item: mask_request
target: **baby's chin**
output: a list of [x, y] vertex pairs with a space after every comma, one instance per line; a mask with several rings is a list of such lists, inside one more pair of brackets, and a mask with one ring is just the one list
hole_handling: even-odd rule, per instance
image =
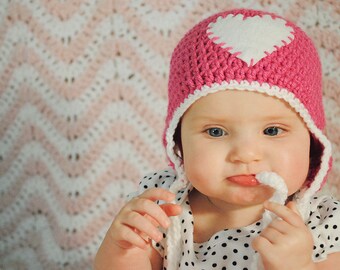
[[275, 191], [274, 189], [268, 186], [262, 185], [260, 187], [244, 189], [243, 191], [236, 194], [233, 199], [237, 204], [245, 206], [249, 206], [262, 204], [266, 201], [270, 199], [273, 195]]

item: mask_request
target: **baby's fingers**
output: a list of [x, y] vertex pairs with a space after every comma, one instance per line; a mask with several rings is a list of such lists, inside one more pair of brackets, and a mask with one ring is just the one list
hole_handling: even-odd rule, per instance
[[[125, 225], [120, 227], [120, 232], [117, 233], [120, 235], [120, 240], [116, 241], [115, 241], [120, 248], [127, 249], [134, 247], [138, 247], [144, 250], [147, 246], [147, 242], [145, 240], [136, 230]], [[113, 238], [115, 238], [114, 235]]]
[[166, 228], [170, 225], [170, 216], [179, 214], [181, 210], [180, 206], [169, 203], [164, 204], [161, 206], [154, 201], [159, 200], [166, 202], [170, 202], [176, 198], [174, 194], [164, 189], [156, 188], [147, 191], [129, 201], [121, 210], [116, 217], [110, 229], [109, 233], [114, 241], [122, 248], [130, 248], [134, 246], [145, 249], [150, 239], [158, 242], [163, 238], [163, 234], [159, 231], [159, 226]]
[[128, 226], [135, 229], [134, 230], [134, 231], [142, 236], [146, 236], [147, 238], [151, 238], [157, 242], [159, 242], [162, 238], [162, 234], [155, 225], [153, 225], [151, 220], [146, 216], [143, 216], [136, 212], [131, 212], [124, 222], [123, 225]]
[[[163, 204], [159, 206], [165, 213], [168, 217], [172, 216], [176, 216], [180, 214], [182, 210], [180, 205], [172, 204]], [[155, 219], [149, 215], [147, 214], [143, 215], [148, 218], [154, 226], [158, 227], [159, 225], [160, 227], [160, 223]]]
[[170, 224], [170, 220], [165, 211], [158, 205], [154, 202], [148, 199], [143, 198], [139, 198], [135, 205], [131, 208], [132, 212], [136, 212], [143, 216], [147, 216], [151, 217], [152, 220], [154, 220], [160, 225], [165, 228], [167, 228]]
[[304, 226], [304, 223], [300, 215], [295, 211], [286, 206], [271, 202], [265, 202], [264, 206], [265, 206], [266, 209], [274, 213], [288, 223], [296, 227], [299, 227]]

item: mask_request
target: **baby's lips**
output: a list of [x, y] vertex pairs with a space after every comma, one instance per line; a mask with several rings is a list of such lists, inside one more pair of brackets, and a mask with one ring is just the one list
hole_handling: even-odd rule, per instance
[[256, 179], [255, 175], [237, 175], [235, 176], [230, 177], [227, 179], [231, 182], [238, 184], [238, 185], [250, 187], [259, 185], [261, 183]]

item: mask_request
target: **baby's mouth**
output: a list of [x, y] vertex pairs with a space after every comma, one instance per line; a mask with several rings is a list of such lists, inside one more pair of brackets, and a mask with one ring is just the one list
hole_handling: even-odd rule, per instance
[[232, 176], [227, 178], [227, 180], [233, 183], [243, 186], [250, 187], [260, 185], [260, 182], [256, 179], [255, 175], [235, 175], [237, 176]]

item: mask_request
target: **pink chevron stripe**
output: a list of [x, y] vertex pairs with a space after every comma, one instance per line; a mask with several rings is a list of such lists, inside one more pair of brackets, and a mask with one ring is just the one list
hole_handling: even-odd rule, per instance
[[[52, 144], [40, 128], [29, 125], [23, 127], [22, 132], [18, 138], [13, 144], [14, 146], [4, 161], [0, 163], [0, 171], [5, 172], [19, 155], [23, 146], [34, 141], [38, 142], [49, 154], [53, 160], [60, 168], [64, 172], [71, 177], [76, 177], [80, 175], [86, 174], [87, 170], [93, 166], [97, 159], [99, 159], [106, 147], [113, 141], [123, 139], [132, 144], [136, 147], [136, 151], [142, 156], [146, 155], [147, 159], [151, 166], [158, 167], [160, 162], [158, 155], [154, 153], [150, 153], [148, 144], [139, 137], [139, 133], [135, 129], [135, 128], [123, 122], [117, 121], [95, 142], [91, 142], [90, 146], [85, 154], [72, 152], [66, 157], [59, 152], [56, 145]], [[129, 131], [125, 133], [119, 133], [123, 130]]]
[[[200, 17], [203, 11], [212, 11], [212, 9], [217, 11], [220, 10], [231, 9], [239, 5], [232, 2], [217, 1], [212, 4], [208, 2], [203, 1], [199, 1], [192, 4], [190, 8], [190, 12], [188, 12], [188, 17], [192, 14], [196, 15], [196, 17]], [[182, 9], [186, 2], [177, 1], [179, 2], [169, 2], [163, 1], [165, 2], [154, 0], [149, 0], [141, 3], [142, 7], [147, 6], [150, 10], [154, 10], [158, 12], [171, 13], [175, 12], [178, 7]], [[121, 2], [116, 2], [116, 6], [121, 8], [121, 9], [125, 10], [130, 8], [128, 2], [120, 1]], [[272, 1], [275, 2], [277, 1]]]
[[14, 161], [16, 159], [20, 156], [21, 148], [30, 143], [31, 142], [39, 142], [40, 146], [45, 149], [57, 164], [59, 164], [63, 171], [67, 172], [72, 170], [72, 164], [69, 163], [67, 157], [63, 157], [60, 153], [57, 148], [58, 146], [52, 144], [41, 130], [37, 127], [33, 126], [29, 124], [30, 125], [23, 126], [22, 131], [15, 142], [13, 143], [13, 147], [10, 151], [10, 153], [2, 163], [0, 163], [0, 171], [5, 172], [10, 166]]
[[35, 176], [43, 176], [46, 181], [46, 183], [49, 187], [54, 196], [60, 203], [65, 210], [70, 202], [71, 203], [67, 196], [62, 194], [62, 192], [56, 182], [53, 178], [47, 166], [41, 160], [37, 160], [30, 159], [26, 163], [22, 165], [21, 175], [10, 185], [5, 194], [3, 194], [2, 199], [0, 203], [1, 208], [4, 209], [9, 206], [14, 204], [16, 199], [17, 199], [21, 190], [28, 178]]
[[[187, 29], [191, 28], [193, 26], [193, 22], [198, 21], [201, 17], [202, 10], [210, 10], [210, 4], [202, 1], [203, 2], [198, 3], [191, 8], [191, 12], [187, 13], [184, 19], [180, 21], [178, 25], [176, 25], [176, 31], [172, 31], [170, 37], [160, 36], [158, 30], [154, 30], [148, 25], [143, 21], [143, 17], [136, 15], [136, 11], [123, 2], [119, 5], [116, 5], [117, 13], [124, 15], [124, 21], [129, 24], [129, 28], [134, 30], [137, 34], [139, 40], [141, 40], [140, 42], [150, 47], [156, 52], [163, 56], [168, 57], [175, 46], [180, 39], [185, 33]], [[214, 3], [216, 4], [216, 10], [222, 10], [227, 8], [231, 9], [234, 5], [223, 1]], [[205, 6], [208, 9], [204, 9]]]
[[[69, 215], [76, 215], [86, 213], [90, 207], [96, 204], [102, 193], [104, 193], [108, 185], [112, 184], [112, 182], [123, 180], [137, 182], [141, 179], [142, 175], [134, 166], [127, 161], [117, 160], [113, 160], [107, 170], [101, 175], [98, 178], [93, 184], [89, 185], [87, 189], [73, 194], [69, 193], [67, 194], [57, 185], [58, 179], [54, 179], [44, 161], [45, 160], [37, 160], [33, 161], [29, 161], [25, 164], [23, 166], [22, 174], [19, 176], [17, 181], [11, 185], [3, 196], [0, 202], [1, 209], [4, 209], [14, 204], [17, 199], [22, 188], [25, 184], [28, 176], [30, 177], [39, 176], [43, 177], [51, 192], [50, 196], [53, 196], [63, 210]], [[5, 235], [9, 232], [0, 229], [0, 235]], [[30, 216], [32, 211], [29, 211], [28, 216]], [[127, 179], [127, 174], [130, 177]], [[24, 208], [23, 211], [27, 211]]]
[[166, 78], [162, 78], [159, 76], [155, 76], [155, 74], [149, 71], [149, 67], [145, 65], [145, 59], [143, 59], [137, 54], [135, 50], [131, 45], [131, 44], [125, 41], [121, 40], [116, 42], [116, 52], [120, 54], [120, 57], [128, 59], [131, 61], [131, 64], [138, 73], [146, 80], [148, 84], [152, 89], [155, 94], [165, 99], [167, 95], [167, 85]]
[[[18, 4], [14, 4], [10, 6], [7, 22], [0, 31], [0, 33], [10, 28], [11, 26], [20, 22], [24, 23], [39, 42], [49, 49], [49, 53], [53, 54], [57, 58], [64, 62], [68, 63], [71, 59], [75, 59], [84, 53], [85, 48], [90, 44], [95, 32], [102, 20], [106, 19], [110, 13], [109, 9], [100, 10], [96, 9], [92, 16], [99, 19], [90, 20], [79, 33], [79, 35], [72, 38], [70, 44], [69, 42], [57, 39], [43, 27], [40, 23], [35, 20], [35, 17], [29, 9], [22, 5]], [[3, 39], [6, 35], [1, 35], [0, 44], [3, 44]]]
[[47, 83], [54, 92], [68, 99], [69, 100], [73, 100], [88, 89], [90, 85], [94, 84], [96, 77], [96, 72], [100, 67], [107, 59], [104, 55], [99, 56], [101, 61], [95, 66], [91, 65], [87, 67], [89, 68], [83, 74], [75, 79], [75, 83], [69, 84], [66, 80], [62, 81], [54, 76], [53, 70], [48, 69], [43, 63], [41, 59], [32, 51], [29, 52], [30, 57], [29, 62], [39, 73], [43, 75], [44, 82]]
[[[314, 5], [314, 3], [307, 1], [302, 1], [298, 2], [295, 2], [290, 5], [288, 10], [283, 16], [290, 20], [297, 22], [298, 22], [301, 17], [305, 17], [305, 11]], [[321, 11], [321, 9], [329, 11], [327, 12], [332, 12], [332, 17], [334, 17], [334, 18], [338, 17], [338, 13], [335, 11], [340, 9], [334, 8], [334, 3], [331, 3], [334, 1], [324, 1], [326, 2], [321, 2], [317, 4]]]
[[[43, 0], [39, 3], [49, 12], [50, 15], [60, 18], [62, 20], [66, 20], [70, 19], [73, 15], [77, 14], [81, 5], [86, 3], [82, 0], [74, 0], [62, 2], [55, 0]], [[98, 1], [97, 5], [102, 5], [103, 1], [102, 2]]]
[[[26, 233], [23, 239], [23, 243], [17, 246], [9, 246], [5, 251], [5, 252], [0, 254], [1, 257], [5, 257], [22, 248], [31, 248], [40, 263], [44, 269], [54, 270], [63, 269], [88, 269], [89, 265], [92, 265], [92, 257], [89, 253], [84, 256], [74, 258], [70, 260], [66, 257], [62, 258], [54, 257], [52, 260], [51, 250], [46, 250], [44, 244], [45, 240], [40, 232], [33, 229]], [[19, 256], [15, 262], [10, 263], [16, 267], [10, 269], [27, 269], [27, 262], [25, 256]], [[68, 248], [68, 243], [73, 241], [68, 238], [65, 245], [59, 245], [65, 256], [72, 248]], [[23, 264], [25, 266], [22, 268], [16, 268]], [[68, 263], [63, 264], [64, 260]], [[90, 240], [93, 241], [93, 239]]]
[[[26, 52], [29, 56], [27, 59], [27, 63], [36, 70], [37, 70], [45, 84], [57, 95], [62, 96], [68, 99], [74, 99], [82, 94], [94, 83], [95, 77], [95, 70], [98, 70], [103, 63], [107, 60], [107, 55], [99, 55], [100, 59], [93, 59], [95, 60], [82, 75], [76, 78], [76, 83], [70, 84], [61, 78], [55, 77], [54, 72], [48, 68], [34, 51], [27, 49]], [[22, 66], [22, 60], [18, 60], [16, 55], [9, 66], [5, 68], [5, 71], [0, 78], [2, 83], [1, 82], [2, 89], [6, 89], [8, 87], [8, 83], [12, 76], [16, 68]]]
[[26, 203], [28, 211], [24, 209], [5, 227], [3, 227], [0, 233], [1, 237], [8, 235], [14, 234], [17, 229], [17, 225], [29, 218], [33, 216], [37, 216], [41, 215], [45, 217], [50, 225], [55, 241], [59, 246], [70, 249], [85, 245], [100, 231], [103, 226], [106, 226], [108, 221], [110, 221], [119, 210], [124, 202], [122, 199], [118, 199], [107, 205], [107, 212], [96, 216], [81, 229], [79, 228], [74, 230], [77, 224], [60, 224], [60, 220], [58, 219], [58, 215], [45, 199], [34, 194]]
[[326, 50], [335, 52], [336, 60], [338, 61], [338, 65], [340, 66], [339, 61], [340, 63], [340, 54], [338, 49], [340, 45], [340, 37], [338, 33], [337, 32], [324, 29], [323, 30], [316, 28], [315, 29], [311, 29], [310, 33], [313, 33], [313, 37], [314, 36], [318, 38], [314, 38], [316, 46], [325, 48]]
[[8, 84], [11, 78], [16, 67], [20, 67], [26, 59], [26, 58], [23, 52], [24, 52], [24, 47], [21, 45], [16, 45], [13, 50], [11, 55], [9, 58], [8, 65], [4, 67], [3, 66], [3, 71], [0, 75], [0, 95], [7, 90], [8, 86]]
[[[83, 117], [79, 119], [79, 127], [76, 127], [74, 131], [79, 136], [81, 136], [88, 131], [94, 122], [98, 118], [105, 108], [109, 107], [112, 103], [112, 100], [117, 101], [123, 100], [125, 103], [130, 105], [130, 109], [132, 114], [141, 116], [145, 122], [151, 129], [155, 129], [156, 132], [161, 130], [155, 127], [163, 127], [163, 122], [159, 117], [158, 112], [153, 110], [139, 98], [134, 89], [132, 89], [128, 86], [124, 86], [124, 84], [117, 83], [115, 86], [118, 91], [109, 91], [110, 87], [108, 89], [102, 96], [91, 104], [91, 107], [88, 108], [86, 113]], [[120, 116], [123, 118], [125, 116]]]
[[61, 116], [56, 114], [37, 93], [28, 86], [23, 84], [18, 87], [19, 91], [17, 92], [21, 93], [13, 103], [10, 108], [3, 116], [0, 120], [0, 126], [2, 127], [0, 130], [0, 138], [3, 138], [5, 133], [10, 127], [11, 123], [12, 125], [15, 118], [16, 119], [24, 106], [28, 104], [32, 104], [37, 110], [42, 113], [43, 117], [55, 127], [62, 136], [67, 137], [69, 132], [65, 124], [67, 119]]
[[[327, 126], [327, 134], [331, 139], [331, 141], [338, 142], [340, 142], [340, 128], [338, 124], [330, 122]], [[339, 153], [340, 151], [340, 147], [338, 144], [337, 146], [335, 145], [333, 150], [335, 153]]]
[[[340, 97], [338, 93], [338, 91], [340, 88], [340, 82], [339, 82], [335, 79], [327, 78], [326, 76], [323, 81], [323, 88], [325, 96], [326, 96], [336, 101], [339, 107], [340, 105]], [[340, 69], [340, 64], [339, 67]]]
[[140, 138], [139, 134], [134, 127], [124, 122], [118, 121], [100, 137], [97, 142], [93, 143], [89, 148], [86, 153], [81, 156], [78, 165], [74, 163], [73, 166], [73, 171], [77, 173], [86, 170], [92, 166], [96, 160], [100, 157], [102, 153], [110, 142], [120, 140], [122, 139], [135, 147], [135, 150], [142, 156], [146, 156], [146, 160], [147, 160], [151, 167], [159, 167], [160, 160], [158, 155], [151, 152], [148, 144]]
[[333, 188], [337, 191], [334, 196], [339, 196], [340, 184], [340, 169], [338, 167], [334, 167], [330, 173], [329, 174], [329, 175], [326, 186], [329, 186]]
[[[155, 10], [158, 12], [167, 12], [165, 13], [172, 12], [176, 7], [179, 8], [180, 6], [180, 2], [176, 3], [177, 2], [168, 2], [166, 1], [162, 2], [155, 0], [149, 0], [148, 2], [147, 0], [145, 4], [143, 1], [143, 6], [145, 5], [151, 9], [151, 10]], [[125, 8], [128, 8], [128, 5], [125, 5]]]
[[73, 140], [74, 138], [83, 136], [92, 126], [95, 121], [105, 109], [111, 105], [112, 101], [118, 101], [122, 99], [132, 106], [131, 107], [135, 115], [143, 115], [143, 119], [151, 128], [156, 127], [160, 127], [164, 124], [160, 120], [157, 114], [153, 111], [137, 97], [134, 91], [128, 87], [119, 84], [115, 86], [120, 90], [116, 91], [109, 91], [114, 86], [108, 85], [106, 90], [104, 90], [104, 94], [88, 108], [85, 115], [78, 119], [76, 123], [70, 122], [66, 117], [57, 115], [34, 90], [25, 85], [20, 86], [22, 95], [18, 96], [18, 98], [0, 121], [0, 126], [3, 127], [0, 131], [0, 138], [4, 136], [4, 134], [11, 124], [14, 119], [18, 116], [23, 106], [29, 103], [35, 106], [37, 110], [43, 112], [43, 117], [54, 126], [62, 136], [69, 138], [69, 140]]
[[[100, 53], [81, 75], [75, 78], [75, 80], [72, 84], [61, 80], [62, 78], [55, 77], [53, 70], [46, 66], [36, 53], [28, 48], [26, 52], [29, 56], [27, 63], [35, 69], [42, 76], [40, 77], [49, 88], [53, 90], [55, 94], [66, 98], [70, 100], [76, 99], [91, 87], [96, 79], [96, 71], [99, 70], [102, 65], [110, 59], [109, 55], [105, 52], [109, 51], [109, 48], [103, 47], [102, 53]], [[135, 69], [141, 76], [145, 78], [147, 82], [152, 88], [154, 93], [159, 95], [159, 97], [164, 98], [166, 97], [166, 81], [157, 77], [149, 71], [149, 68], [145, 66], [144, 61], [137, 56], [132, 63]], [[3, 91], [8, 88], [8, 84], [16, 68], [22, 66], [22, 55], [18, 55], [17, 51], [14, 51], [10, 63], [4, 70], [4, 72], [0, 78], [2, 92]], [[125, 47], [124, 56], [130, 56], [136, 54], [135, 53], [129, 44], [119, 43], [116, 45]], [[115, 89], [114, 84], [109, 87]], [[106, 46], [110, 45], [106, 42]]]
[[284, 17], [290, 20], [297, 22], [300, 17], [303, 17], [305, 11], [311, 4], [306, 1], [302, 1], [301, 3], [291, 3], [293, 4], [289, 6], [289, 8], [285, 14], [283, 14]]

